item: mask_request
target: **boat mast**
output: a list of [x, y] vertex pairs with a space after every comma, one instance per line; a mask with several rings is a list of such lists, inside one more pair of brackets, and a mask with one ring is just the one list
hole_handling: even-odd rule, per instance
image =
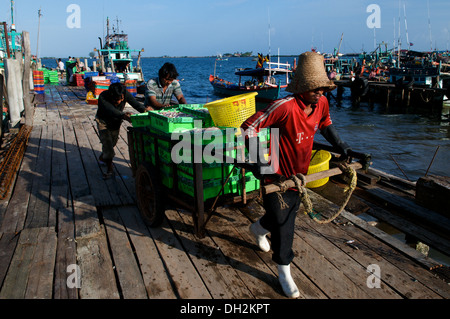
[[393, 45], [393, 53], [395, 53], [396, 41], [396, 31], [395, 18], [393, 18], [393, 23], [394, 27], [393, 30], [394, 28], [393, 32], [394, 30]]
[[405, 26], [406, 38], [408, 49], [409, 51], [410, 49], [410, 45], [408, 33], [407, 28], [406, 10], [406, 6], [404, 2], [404, 10]]
[[337, 49], [336, 57], [340, 56], [339, 55], [340, 50], [344, 34], [345, 33], [342, 33], [341, 38], [339, 44], [338, 51]]
[[107, 17], [107, 32], [105, 44], [105, 48], [109, 47], [109, 38], [110, 34], [109, 33], [110, 29], [109, 24], [109, 17]]
[[430, 38], [430, 50], [433, 51], [432, 44], [432, 37], [431, 26], [430, 15], [429, 0], [427, 0], [428, 17], [429, 34]]
[[268, 20], [269, 36], [268, 38], [269, 42], [269, 63], [271, 59], [271, 29], [270, 14], [270, 10], [268, 7]]
[[14, 19], [14, 2], [15, 1], [11, 0], [11, 28], [15, 28]]
[[400, 67], [400, 60], [401, 42], [401, 25], [400, 21], [401, 9], [401, 0], [399, 0], [399, 9], [398, 26], [398, 49], [397, 47], [398, 53], [398, 67]]

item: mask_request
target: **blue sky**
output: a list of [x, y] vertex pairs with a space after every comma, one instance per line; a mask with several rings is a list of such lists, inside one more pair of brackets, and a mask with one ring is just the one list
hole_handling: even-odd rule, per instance
[[[349, 53], [374, 50], [374, 43], [387, 42], [390, 49], [394, 40], [394, 23], [396, 36], [398, 37], [399, 9], [400, 4], [400, 25], [402, 41], [406, 46], [405, 22], [403, 4], [406, 8], [407, 28], [409, 42], [413, 43], [412, 49], [421, 51], [430, 50], [430, 36], [427, 0], [343, 0], [339, 1], [323, 0], [178, 0], [165, 1], [133, 0], [72, 0], [68, 1], [42, 0], [15, 0], [15, 22], [18, 31], [26, 30], [30, 32], [32, 51], [37, 50], [38, 9], [42, 9], [39, 39], [39, 55], [60, 57], [77, 56], [88, 56], [93, 49], [99, 47], [98, 36], [103, 37], [105, 20], [119, 18], [121, 29], [129, 35], [130, 47], [137, 49], [145, 48], [144, 56], [201, 56], [248, 51], [269, 53], [269, 19], [270, 23], [270, 47], [272, 55], [278, 53], [296, 55], [315, 47], [320, 51], [329, 52], [338, 47], [342, 33], [344, 35], [340, 52]], [[442, 50], [450, 49], [450, 0], [429, 0], [432, 46]], [[370, 4], [377, 4], [380, 9], [381, 28], [369, 29], [366, 22], [371, 13], [365, 11]], [[69, 4], [77, 4], [80, 8], [80, 28], [68, 28], [66, 21], [73, 12], [66, 12]], [[0, 0], [0, 21], [11, 23], [9, 0]]]

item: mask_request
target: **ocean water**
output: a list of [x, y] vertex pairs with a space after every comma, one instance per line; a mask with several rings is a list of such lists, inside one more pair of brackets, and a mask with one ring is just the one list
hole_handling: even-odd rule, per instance
[[[344, 101], [339, 105], [331, 98], [330, 103], [330, 109], [332, 120], [343, 140], [347, 142], [355, 151], [372, 154], [373, 167], [393, 175], [415, 181], [426, 173], [429, 166], [438, 147], [439, 149], [428, 173], [443, 176], [450, 176], [450, 132], [449, 109], [445, 108], [441, 117], [410, 114], [385, 114], [381, 105], [372, 109], [363, 103], [357, 109], [351, 106], [349, 91], [344, 91]], [[214, 94], [213, 89], [209, 82], [209, 74], [215, 74], [229, 81], [237, 81], [238, 77], [234, 73], [237, 68], [255, 67], [256, 63], [252, 58], [230, 58], [226, 61], [217, 61], [213, 58], [201, 57], [197, 58], [145, 58], [140, 61], [146, 81], [157, 76], [159, 70], [165, 62], [172, 62], [177, 68], [182, 89], [188, 103], [193, 104], [202, 104], [223, 98]], [[43, 64], [51, 68], [56, 66], [56, 60], [42, 60]], [[295, 57], [280, 57], [280, 63], [293, 63]], [[316, 140], [321, 142], [325, 141], [321, 135], [317, 133]], [[277, 57], [272, 57], [272, 61], [277, 61]], [[283, 96], [290, 94], [282, 91]]]

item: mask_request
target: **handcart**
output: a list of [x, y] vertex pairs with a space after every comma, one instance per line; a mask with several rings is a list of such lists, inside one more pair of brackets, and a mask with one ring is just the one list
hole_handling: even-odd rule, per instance
[[[245, 155], [245, 145], [234, 144], [231, 148], [227, 146], [226, 151], [220, 154], [222, 161], [213, 165], [200, 161], [193, 161], [194, 154], [204, 154], [204, 150], [208, 147], [207, 143], [196, 143], [195, 139], [191, 140], [190, 149], [190, 160], [187, 164], [173, 159], [172, 151], [180, 141], [175, 139], [168, 133], [172, 128], [167, 129], [165, 133], [158, 129], [158, 122], [148, 122], [147, 125], [129, 127], [127, 131], [130, 160], [135, 183], [138, 208], [145, 223], [150, 227], [159, 227], [164, 220], [166, 205], [170, 203], [192, 212], [195, 235], [203, 239], [207, 224], [218, 207], [227, 204], [246, 204], [248, 200], [255, 198], [259, 196], [280, 190], [278, 185], [262, 185], [249, 170], [250, 164], [239, 160], [237, 154]], [[306, 176], [306, 183], [343, 173], [339, 168], [334, 168]], [[358, 162], [348, 164], [355, 169], [361, 169], [368, 160], [367, 155], [354, 152], [352, 155], [364, 160], [362, 164]], [[188, 130], [188, 119], [179, 125], [185, 125]], [[288, 186], [290, 181], [286, 181]]]

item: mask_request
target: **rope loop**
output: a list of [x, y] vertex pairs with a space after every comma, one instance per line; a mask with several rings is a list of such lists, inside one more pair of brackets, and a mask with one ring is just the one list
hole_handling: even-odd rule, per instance
[[294, 175], [290, 177], [294, 182], [299, 192], [300, 197], [305, 210], [305, 214], [306, 214], [314, 221], [319, 224], [327, 224], [331, 222], [337, 218], [342, 212], [350, 199], [357, 184], [357, 176], [356, 172], [353, 168], [349, 167], [345, 164], [338, 165], [339, 167], [344, 174], [350, 177], [349, 185], [345, 188], [344, 192], [346, 195], [344, 202], [339, 209], [334, 215], [329, 218], [325, 220], [320, 220], [320, 213], [316, 212], [313, 208], [311, 200], [309, 197], [307, 189], [304, 185], [306, 185], [305, 178], [306, 177], [301, 174]]

